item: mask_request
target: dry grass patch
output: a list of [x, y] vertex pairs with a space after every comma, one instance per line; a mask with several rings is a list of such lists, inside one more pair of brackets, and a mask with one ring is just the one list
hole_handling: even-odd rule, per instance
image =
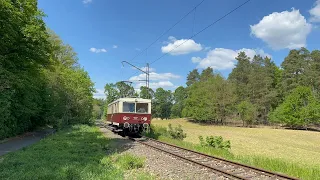
[[188, 134], [184, 141], [195, 143], [199, 143], [198, 136], [220, 136], [231, 141], [231, 152], [236, 155], [256, 155], [271, 158], [282, 159], [289, 162], [293, 162], [310, 166], [320, 165], [320, 133], [318, 132], [277, 129], [265, 128], [250, 128], [232, 127], [208, 125], [202, 125], [190, 122], [184, 119], [176, 119], [172, 120], [152, 120], [152, 124], [167, 127], [170, 122], [174, 126], [181, 124], [183, 129]]

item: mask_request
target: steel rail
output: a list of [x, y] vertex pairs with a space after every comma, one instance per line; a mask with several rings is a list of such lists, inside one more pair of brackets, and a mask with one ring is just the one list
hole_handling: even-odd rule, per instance
[[[282, 174], [275, 172], [273, 172], [259, 168], [243, 164], [218, 157], [212, 156], [202, 153], [191, 150], [171, 144], [156, 140], [151, 138], [145, 137], [143, 138], [145, 138], [150, 141], [151, 141], [173, 147], [177, 149], [180, 149], [185, 151], [194, 153], [194, 154], [203, 156], [226, 163], [227, 165], [231, 165], [241, 167], [251, 171], [257, 173], [257, 176], [262, 175], [268, 176], [272, 177], [276, 179], [278, 178], [292, 180], [299, 180], [298, 178], [292, 177]], [[249, 178], [237, 175], [230, 172], [204, 164], [180, 155], [161, 148], [154, 146], [156, 145], [151, 145], [143, 141], [134, 139], [135, 138], [129, 138], [144, 145], [145, 145], [172, 155], [191, 162], [205, 167], [221, 174], [238, 179], [246, 180], [254, 178], [253, 176]]]

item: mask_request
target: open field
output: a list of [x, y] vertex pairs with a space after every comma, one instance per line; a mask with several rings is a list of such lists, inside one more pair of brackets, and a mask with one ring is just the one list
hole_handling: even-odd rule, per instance
[[[83, 125], [78, 125], [65, 130], [60, 131], [54, 135], [48, 137], [35, 144], [15, 152], [12, 152], [0, 157], [0, 179], [10, 179], [14, 180], [27, 179], [107, 179], [126, 179], [125, 174], [144, 166], [144, 159], [128, 154], [122, 156], [112, 152], [110, 152], [107, 156], [106, 151], [111, 149], [110, 143], [113, 141], [104, 137], [97, 127], [91, 127]], [[149, 174], [142, 172], [134, 173], [135, 179], [152, 179]]]
[[312, 167], [320, 165], [320, 132], [300, 131], [279, 129], [263, 128], [251, 128], [231, 127], [207, 125], [201, 125], [189, 122], [183, 119], [176, 119], [174, 120], [153, 120], [151, 124], [163, 126], [167, 126], [170, 122], [174, 126], [181, 124], [183, 129], [187, 133], [187, 137], [184, 141], [195, 143], [199, 143], [198, 136], [202, 135], [203, 136], [221, 136], [225, 139], [231, 141], [231, 152], [236, 155], [254, 155], [271, 158], [281, 159], [287, 162], [293, 162]]

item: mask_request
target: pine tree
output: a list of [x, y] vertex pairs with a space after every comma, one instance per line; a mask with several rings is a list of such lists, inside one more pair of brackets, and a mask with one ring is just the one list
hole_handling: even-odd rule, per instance
[[190, 86], [196, 82], [198, 82], [200, 79], [200, 75], [197, 69], [193, 69], [195, 70], [190, 71], [188, 75], [187, 76], [187, 83], [186, 81], [187, 86]]

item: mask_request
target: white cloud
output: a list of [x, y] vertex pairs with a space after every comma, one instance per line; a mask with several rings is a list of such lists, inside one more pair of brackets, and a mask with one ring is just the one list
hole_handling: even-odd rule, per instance
[[263, 57], [267, 56], [270, 57], [272, 56], [266, 53], [261, 49], [248, 49], [244, 48], [234, 51], [236, 50], [221, 48], [215, 48], [207, 53], [207, 56], [203, 59], [199, 57], [192, 57], [192, 59], [191, 59], [193, 63], [198, 63], [198, 68], [204, 68], [211, 67], [215, 70], [220, 70], [231, 69], [235, 66], [236, 62], [236, 56], [237, 58], [239, 52], [244, 51], [248, 57], [253, 58], [255, 54], [256, 55], [260, 55]]
[[311, 16], [310, 21], [313, 22], [320, 22], [320, 0], [317, 0], [315, 3], [315, 4], [313, 8], [309, 10], [309, 12]]
[[113, 45], [114, 50], [115, 49], [119, 47], [117, 45]]
[[[154, 68], [149, 67], [149, 74], [150, 72], [154, 72], [157, 70]], [[145, 71], [148, 69], [145, 67], [140, 67], [141, 70]], [[131, 68], [136, 70], [136, 68], [132, 67]]]
[[[157, 70], [154, 68], [149, 67], [149, 72], [155, 72]], [[147, 67], [143, 67], [139, 68], [142, 69], [144, 71], [148, 70], [147, 69]]]
[[276, 49], [282, 49], [286, 48], [291, 49], [298, 48], [306, 46], [306, 40], [307, 36], [311, 31], [312, 25], [308, 23], [304, 17], [300, 14], [299, 10], [292, 9], [292, 11], [275, 12], [269, 15], [264, 17], [259, 23], [254, 25], [250, 25], [251, 30], [251, 34], [261, 39], [267, 43], [271, 48]]
[[[171, 88], [175, 87], [171, 80], [180, 78], [180, 76], [172, 73], [159, 73], [153, 72], [156, 70], [151, 68], [152, 72], [150, 72], [150, 88], [155, 89], [160, 87], [165, 88]], [[144, 80], [146, 79], [146, 75], [144, 74], [139, 74], [138, 76], [134, 76], [129, 79], [131, 81], [137, 82], [135, 84], [135, 88], [137, 89], [141, 87], [141, 86], [145, 86], [145, 82], [138, 81], [140, 80]], [[142, 67], [142, 69], [144, 68], [146, 67]]]
[[92, 3], [92, 0], [83, 0], [83, 2], [82, 0], [83, 4], [87, 4]]
[[[150, 72], [149, 75], [150, 75], [149, 77], [151, 81], [158, 81], [165, 80], [176, 79], [180, 78], [180, 76], [170, 73], [162, 73]], [[146, 75], [144, 74], [139, 74], [141, 75], [131, 77], [129, 80], [132, 81], [144, 80], [146, 79]]]
[[[160, 81], [158, 82], [152, 82], [149, 84], [150, 88], [155, 89], [160, 88], [158, 87], [166, 88], [170, 87], [174, 87], [174, 84], [172, 82], [168, 81]], [[136, 89], [140, 88], [141, 86], [145, 86], [145, 83], [137, 83], [136, 85]]]
[[105, 99], [106, 97], [103, 89], [96, 89], [96, 91], [93, 95], [93, 97], [98, 99], [99, 98]]
[[103, 52], [103, 53], [107, 52], [107, 50], [103, 48], [101, 49], [93, 48], [91, 48], [88, 50], [94, 53], [99, 53]]
[[165, 43], [168, 45], [161, 47], [162, 52], [164, 53], [168, 53], [172, 55], [176, 55], [189, 54], [189, 53], [201, 51], [203, 49], [202, 45], [197, 43], [193, 40], [192, 39], [186, 40], [188, 39], [183, 39], [177, 40], [175, 37], [171, 36], [167, 39], [170, 41]]

